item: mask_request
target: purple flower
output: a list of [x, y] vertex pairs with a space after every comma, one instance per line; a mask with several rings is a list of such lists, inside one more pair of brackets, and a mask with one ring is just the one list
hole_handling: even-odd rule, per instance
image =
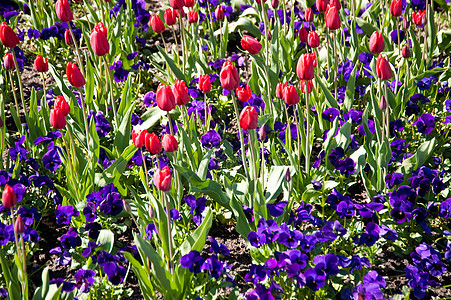
[[210, 130], [201, 137], [201, 143], [204, 148], [211, 149], [211, 148], [219, 146], [219, 145], [221, 141], [221, 137], [218, 132], [212, 129], [213, 130]]
[[417, 126], [418, 133], [419, 132], [426, 135], [430, 134], [434, 128], [435, 122], [435, 120], [433, 116], [427, 113], [424, 113], [412, 124]]
[[205, 260], [201, 267], [201, 270], [207, 270], [210, 275], [214, 278], [218, 279], [222, 272], [224, 268], [224, 264], [220, 261], [218, 260], [216, 255], [214, 253], [211, 257]]
[[60, 204], [55, 212], [56, 218], [56, 223], [59, 225], [69, 225], [71, 221], [72, 216], [79, 217], [79, 213], [72, 205], [62, 206]]
[[355, 215], [355, 211], [353, 202], [348, 200], [342, 200], [337, 206], [336, 210], [340, 218], [352, 217]]
[[117, 285], [123, 282], [125, 276], [127, 272], [127, 270], [116, 262], [111, 261], [104, 264], [103, 265], [103, 269], [104, 271], [107, 275], [109, 280], [113, 285]]
[[201, 254], [197, 251], [193, 250], [194, 251], [191, 251], [187, 254], [181, 257], [180, 262], [180, 263], [183, 268], [187, 268], [190, 272], [195, 273], [195, 274], [201, 272], [201, 268], [205, 261], [200, 255]]
[[21, 206], [18, 211], [18, 215], [19, 213], [21, 215], [25, 225], [29, 226], [33, 224], [35, 220], [36, 221], [40, 221], [41, 217], [41, 214], [38, 212], [36, 207], [33, 207], [29, 209], [25, 207]]
[[313, 292], [318, 290], [325, 285], [325, 281], [326, 277], [325, 273], [323, 271], [311, 268], [310, 268], [306, 270], [304, 274], [306, 282], [306, 286], [310, 288]]
[[229, 254], [230, 252], [228, 248], [223, 244], [222, 243], [220, 244], [212, 237], [208, 237], [209, 242], [210, 241], [211, 246], [209, 250], [209, 251], [215, 253], [219, 255], [221, 254], [224, 256], [230, 255]]
[[67, 233], [62, 235], [60, 240], [63, 247], [63, 248], [67, 249], [74, 248], [78, 246], [81, 246], [81, 239], [78, 235], [76, 228], [72, 227], [68, 230], [68, 232]]
[[156, 100], [156, 93], [152, 91], [150, 91], [145, 94], [143, 102], [147, 107], [153, 107], [157, 105]]
[[202, 215], [206, 207], [206, 198], [202, 197], [197, 198], [197, 199], [192, 195], [186, 195], [184, 199], [187, 204], [190, 208], [190, 212], [193, 216], [193, 220], [195, 224], [199, 226], [202, 222], [204, 217]]
[[284, 209], [288, 202], [286, 201], [281, 201], [276, 204], [267, 204], [267, 208], [269, 211], [270, 215], [274, 217], [278, 217], [282, 215], [284, 213]]
[[74, 278], [76, 282], [76, 286], [79, 292], [83, 293], [87, 293], [89, 292], [89, 288], [93, 285], [95, 281], [93, 277], [96, 273], [94, 272], [96, 271], [90, 270], [81, 269], [75, 273]]
[[322, 118], [327, 121], [332, 122], [339, 116], [340, 112], [338, 109], [334, 108], [327, 108], [322, 114]]
[[289, 230], [286, 224], [283, 224], [280, 228], [279, 238], [278, 240], [281, 244], [286, 246], [289, 248], [293, 249], [298, 247], [300, 242], [303, 237], [303, 235], [300, 231], [296, 230], [293, 231]]

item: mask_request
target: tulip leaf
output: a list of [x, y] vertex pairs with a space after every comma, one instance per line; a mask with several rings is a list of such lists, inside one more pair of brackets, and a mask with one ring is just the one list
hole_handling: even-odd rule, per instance
[[327, 87], [322, 78], [315, 74], [315, 78], [319, 85], [325, 96], [325, 102], [327, 103], [328, 107], [331, 107], [339, 109], [339, 107], [336, 98], [334, 97], [333, 96], [330, 91]]
[[176, 256], [179, 251], [182, 256], [187, 254], [191, 251], [195, 251], [202, 252], [203, 247], [204, 247], [207, 236], [212, 224], [213, 213], [212, 213], [211, 209], [208, 209], [204, 219], [202, 223], [196, 230], [192, 232], [190, 236], [184, 241], [175, 254]]
[[175, 63], [166, 53], [166, 51], [159, 46], [157, 45], [159, 52], [166, 62], [176, 77], [181, 80], [185, 80], [186, 82], [186, 79], [184, 75], [181, 70], [177, 67]]
[[110, 230], [101, 230], [97, 239], [97, 242], [103, 250], [109, 253], [110, 253], [113, 248], [114, 242], [114, 233]]

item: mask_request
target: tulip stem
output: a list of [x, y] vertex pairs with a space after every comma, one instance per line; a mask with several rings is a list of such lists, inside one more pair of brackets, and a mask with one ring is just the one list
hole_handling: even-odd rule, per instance
[[143, 166], [145, 174], [146, 180], [145, 187], [147, 190], [147, 187], [149, 183], [148, 175], [148, 171], [147, 169], [145, 157], [143, 152], [141, 148], [140, 151], [141, 151], [141, 155], [143, 162]]
[[86, 109], [85, 105], [85, 101], [83, 95], [83, 90], [80, 86], [78, 89], [80, 94], [80, 99], [82, 107], [83, 117], [85, 126], [86, 138], [86, 144], [88, 151], [89, 149], [89, 131], [90, 131], [88, 122]]
[[117, 109], [116, 104], [114, 98], [114, 90], [112, 81], [112, 77], [109, 70], [107, 62], [105, 57], [103, 57], [103, 59], [105, 70], [107, 75], [107, 79], [109, 83], [109, 91], [111, 103], [113, 111], [114, 120], [113, 124], [114, 124], [116, 131], [118, 128], [118, 123], [117, 125], [118, 120], [117, 115]]
[[16, 108], [16, 112], [18, 123], [19, 124], [16, 124], [17, 129], [22, 132], [25, 129], [23, 128], [25, 127], [21, 126], [19, 112], [20, 107], [19, 106], [16, 93], [15, 90], [14, 81], [12, 75], [12, 71], [9, 71], [10, 81], [11, 81], [12, 89], [13, 94]]
[[[329, 29], [330, 28], [326, 27], [326, 42], [327, 56], [326, 54], [327, 60], [327, 69], [329, 77], [330, 79], [330, 59], [328, 54], [329, 52], [329, 39], [330, 35], [329, 33]], [[316, 58], [319, 60], [319, 57]]]
[[[301, 139], [300, 123], [301, 119], [301, 107], [298, 102], [298, 104], [297, 108], [293, 107], [293, 113], [295, 120], [296, 124], [297, 136], [298, 152], [299, 158], [298, 156], [298, 160], [300, 160], [302, 154]], [[295, 109], [296, 111], [296, 108], [299, 115], [299, 120], [298, 118]], [[290, 135], [291, 133], [291, 128], [290, 130]]]
[[79, 50], [75, 36], [69, 22], [67, 22], [68, 27], [73, 41], [78, 62], [79, 66], [79, 68], [83, 76], [85, 77], [85, 74], [81, 58], [79, 51]]
[[170, 212], [167, 199], [167, 196], [165, 192], [162, 192], [163, 196], [164, 204], [166, 208], [167, 224], [168, 228], [168, 233], [169, 251], [169, 255], [168, 262], [170, 271], [173, 276], [173, 268], [172, 263], [173, 251], [172, 238], [171, 223]]
[[285, 130], [285, 143], [290, 153], [291, 151], [291, 127], [290, 120], [288, 112], [287, 104], [284, 102], [282, 102], [282, 107], [283, 105], [286, 116], [287, 122], [287, 126]]
[[424, 64], [423, 66], [424, 70], [427, 70], [427, 29], [425, 25], [423, 29], [424, 33], [424, 38], [423, 53], [422, 57], [423, 57]]
[[[179, 210], [181, 209], [182, 193], [182, 185], [181, 183], [179, 174], [177, 170], [174, 170], [174, 176], [176, 180], [175, 185], [177, 191], [178, 205], [179, 206], [177, 206]], [[174, 130], [169, 112], [167, 112], [167, 116], [170, 129], [170, 132], [172, 136], [175, 136], [174, 131]], [[174, 152], [173, 159], [173, 163], [176, 164], [176, 160], [177, 160], [176, 154]]]
[[186, 59], [185, 57], [187, 53], [185, 53], [185, 46], [186, 42], [185, 37], [184, 33], [185, 34], [184, 30], [182, 16], [180, 12], [179, 14], [179, 24], [181, 36], [182, 55], [183, 64], [182, 68], [183, 70], [183, 74], [185, 74], [185, 67]]
[[309, 111], [310, 109], [308, 95], [308, 89], [307, 80], [305, 80], [305, 86], [304, 84], [305, 91], [306, 111], [306, 129], [307, 127], [306, 134], [306, 142], [305, 163], [305, 167], [307, 175], [311, 174], [310, 173], [310, 124]]
[[[269, 112], [271, 116], [274, 116], [273, 111], [273, 105], [271, 97], [271, 88], [269, 71], [269, 67], [267, 63], [265, 61], [265, 66], [266, 84], [268, 100], [269, 101], [265, 102], [265, 109], [267, 105], [269, 108]], [[263, 61], [263, 56], [262, 59]]]
[[[335, 98], [338, 99], [337, 90], [337, 84], [338, 66], [337, 47], [337, 34], [335, 30], [333, 35], [334, 49], [334, 82]], [[306, 87], [307, 89], [307, 86]]]
[[[74, 160], [70, 152], [70, 149], [65, 139], [64, 135], [62, 135], [62, 139], [65, 147], [66, 148], [67, 158], [70, 170], [73, 183], [75, 183], [74, 180], [76, 179], [72, 164]], [[75, 190], [77, 194], [77, 199], [78, 197], [78, 185], [77, 183], [74, 190]], [[68, 131], [70, 132], [69, 129]]]
[[209, 120], [210, 118], [208, 106], [208, 98], [206, 93], [204, 93], [204, 100], [205, 118], [205, 132], [208, 132], [209, 130], [210, 122]]
[[176, 46], [176, 51], [177, 65], [180, 66], [179, 52], [178, 50], [179, 48], [176, 34], [175, 30], [173, 26], [171, 26], [171, 30], [172, 29], [175, 42]]
[[17, 251], [16, 249], [17, 256], [20, 250], [19, 244], [18, 235], [15, 229], [15, 220], [14, 211], [12, 207], [10, 209], [12, 220], [13, 229], [15, 238], [16, 247]]
[[[254, 179], [255, 187], [254, 192], [257, 192], [256, 186], [258, 177], [257, 167], [256, 158], [256, 153], [253, 136], [250, 129], [249, 134], [249, 136], [248, 143], [250, 147], [251, 154], [251, 158], [253, 163], [254, 173]], [[255, 132], [255, 129], [254, 130]]]
[[289, 33], [288, 32], [287, 18], [287, 14], [286, 1], [288, 0], [282, 0], [282, 4], [284, 13], [284, 23], [283, 28], [284, 26], [285, 34]]
[[160, 35], [162, 39], [164, 46], [166, 52], [169, 53], [166, 42], [165, 41], [164, 37], [162, 33], [160, 33]]
[[[19, 90], [22, 102], [24, 113], [27, 124], [28, 126], [28, 115], [27, 108], [25, 103], [25, 99], [23, 89], [23, 85], [21, 77], [21, 73], [19, 68], [17, 58], [14, 49], [12, 49], [13, 58], [14, 58], [15, 67], [17, 74], [18, 82], [19, 86]], [[18, 116], [19, 114], [19, 110], [18, 112]]]
[[[23, 276], [25, 277], [27, 275], [26, 258], [25, 247], [23, 235], [20, 239], [21, 246], [22, 250], [23, 270]], [[23, 296], [27, 298], [28, 300], [28, 296], [24, 294]], [[24, 282], [23, 283], [24, 285]]]
[[386, 123], [386, 133], [387, 141], [391, 140], [390, 139], [389, 121], [389, 110], [388, 93], [388, 84], [389, 83], [385, 82], [385, 97], [387, 102], [386, 113], [385, 111]]
[[240, 142], [241, 149], [241, 153], [243, 165], [245, 172], [247, 178], [250, 179], [249, 175], [249, 171], [247, 165], [245, 151], [244, 143], [244, 139], [242, 129], [240, 126], [239, 118], [239, 114], [237, 102], [234, 92], [231, 91], [232, 99], [234, 106], [235, 113], [236, 119], [237, 124], [236, 125], [238, 129]]

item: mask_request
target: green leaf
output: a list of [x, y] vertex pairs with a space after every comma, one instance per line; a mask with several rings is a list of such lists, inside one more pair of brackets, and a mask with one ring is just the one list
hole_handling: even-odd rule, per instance
[[357, 70], [357, 66], [355, 66], [348, 80], [345, 97], [344, 104], [345, 111], [349, 111], [349, 110], [352, 106], [354, 100], [355, 92], [355, 78]]
[[181, 70], [177, 67], [173, 60], [166, 54], [166, 51], [159, 46], [157, 45], [160, 55], [161, 54], [176, 77], [181, 80], [185, 80], [185, 77]]
[[413, 170], [420, 168], [427, 160], [432, 154], [436, 146], [436, 138], [432, 139], [421, 144], [417, 151], [414, 155], [403, 161], [402, 165], [397, 171], [407, 176], [411, 174]]
[[316, 74], [315, 73], [315, 78], [319, 85], [325, 96], [325, 101], [329, 107], [331, 107], [339, 109], [339, 107], [337, 101], [332, 95], [329, 89], [327, 88], [325, 83], [324, 82], [322, 77], [320, 77]]
[[285, 175], [288, 169], [290, 171], [290, 175], [293, 177], [296, 172], [295, 168], [291, 166], [272, 166], [270, 170], [266, 184], [267, 190], [265, 195], [267, 203], [272, 203], [272, 200], [277, 198], [280, 193], [282, 188], [282, 184], [285, 180]]
[[199, 168], [197, 172], [198, 176], [203, 180], [206, 180], [206, 177], [209, 165], [209, 162], [214, 150], [215, 149], [210, 149], [204, 156], [201, 161], [199, 165]]
[[193, 232], [191, 234], [181, 245], [178, 250], [182, 256], [187, 254], [191, 251], [195, 250], [196, 251], [201, 252], [205, 244], [206, 238], [211, 227], [212, 223], [213, 214], [211, 210], [212, 209], [208, 209], [204, 220], [200, 226]]
[[108, 252], [109, 254], [113, 248], [114, 242], [114, 233], [110, 230], [101, 230], [99, 235], [97, 239], [97, 242], [103, 250]]

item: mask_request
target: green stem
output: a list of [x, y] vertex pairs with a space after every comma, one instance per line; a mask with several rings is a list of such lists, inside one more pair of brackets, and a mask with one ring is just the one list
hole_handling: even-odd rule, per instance
[[335, 30], [334, 33], [333, 37], [334, 47], [334, 83], [335, 97], [337, 100], [337, 83], [338, 65], [337, 48], [337, 35]]
[[290, 119], [289, 117], [287, 105], [283, 102], [282, 103], [283, 108], [284, 106], [284, 110], [286, 115], [287, 123], [287, 127], [285, 131], [286, 139], [286, 145], [289, 152], [291, 153], [291, 128]]
[[143, 166], [145, 173], [146, 180], [145, 187], [147, 191], [147, 187], [149, 183], [148, 172], [147, 168], [146, 163], [145, 157], [143, 152], [142, 149], [140, 149], [143, 162]]
[[107, 79], [109, 83], [109, 91], [111, 104], [113, 111], [114, 121], [113, 123], [117, 132], [118, 129], [118, 123], [117, 125], [118, 120], [117, 115], [117, 109], [116, 104], [114, 98], [114, 90], [112, 81], [112, 77], [109, 70], [107, 62], [105, 57], [103, 57], [104, 66], [106, 71], [107, 77]]
[[167, 196], [165, 192], [163, 192], [163, 194], [164, 204], [166, 208], [167, 224], [168, 228], [169, 256], [168, 261], [171, 274], [173, 275], [173, 267], [172, 263], [173, 255], [172, 233], [171, 226], [170, 212], [167, 199]]
[[85, 104], [85, 100], [83, 94], [83, 90], [80, 86], [78, 89], [80, 94], [80, 98], [82, 107], [83, 116], [85, 128], [86, 138], [87, 146], [86, 144], [88, 151], [89, 149], [89, 126], [88, 122], [86, 109]]
[[[14, 49], [12, 49], [13, 58], [14, 58], [15, 67], [17, 74], [18, 81], [20, 94], [24, 111], [25, 118], [28, 125], [28, 110], [25, 103], [25, 99], [23, 89], [23, 85], [21, 77], [21, 73], [19, 68], [16, 55]], [[17, 113], [19, 114], [19, 110]]]
[[[309, 117], [310, 113], [309, 112], [310, 108], [309, 104], [308, 93], [307, 81], [305, 81], [305, 87], [304, 85], [305, 91], [306, 112], [306, 123], [307, 121], [306, 128], [307, 128], [306, 133], [306, 142], [305, 163], [305, 167], [307, 175], [311, 174], [310, 173], [310, 122]], [[301, 153], [299, 149], [299, 158]]]
[[390, 139], [389, 121], [389, 112], [390, 110], [388, 100], [388, 89], [387, 82], [385, 82], [385, 97], [387, 102], [386, 115], [386, 135], [388, 143]]
[[231, 92], [233, 104], [234, 106], [236, 120], [237, 124], [236, 125], [238, 129], [240, 141], [241, 150], [241, 154], [243, 163], [243, 166], [245, 170], [246, 177], [249, 179], [250, 179], [249, 175], [249, 171], [247, 165], [245, 151], [244, 143], [244, 139], [242, 129], [240, 126], [239, 118], [239, 114], [237, 102], [234, 92]]
[[255, 187], [254, 191], [257, 192], [256, 186], [258, 177], [257, 169], [256, 154], [257, 154], [256, 151], [254, 143], [253, 135], [249, 131], [249, 137], [248, 142], [250, 146], [251, 156], [252, 162], [253, 160], [254, 174], [254, 181]]
[[85, 74], [81, 58], [79, 51], [79, 50], [75, 36], [71, 27], [69, 23], [69, 21], [67, 24], [73, 41], [78, 62], [79, 66], [79, 69], [83, 76], [85, 77]]
[[209, 131], [210, 123], [210, 116], [208, 106], [208, 98], [205, 92], [204, 94], [204, 101], [205, 119], [205, 132], [207, 132]]
[[[20, 130], [23, 135], [25, 129], [22, 125], [21, 127], [19, 112], [20, 108], [18, 103], [17, 96], [15, 90], [14, 81], [12, 75], [12, 71], [8, 71], [12, 87], [12, 90], [14, 98], [16, 109], [17, 120], [20, 122], [16, 125], [16, 126], [19, 132]], [[25, 107], [24, 110], [25, 112]]]

